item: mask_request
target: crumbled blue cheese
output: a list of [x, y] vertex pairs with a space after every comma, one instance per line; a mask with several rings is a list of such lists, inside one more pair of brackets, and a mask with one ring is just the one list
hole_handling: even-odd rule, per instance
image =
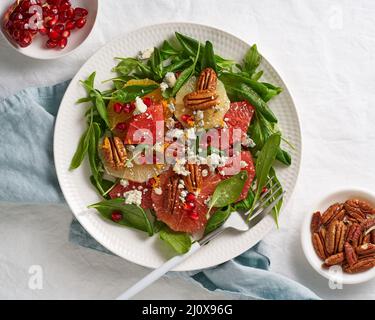
[[153, 53], [154, 52], [154, 48], [153, 47], [142, 51], [138, 54], [138, 59], [143, 60], [149, 59]]
[[219, 154], [213, 153], [207, 157], [207, 163], [210, 168], [211, 172], [212, 171], [216, 170], [214, 169], [220, 166], [224, 166], [226, 163], [228, 159], [227, 157], [218, 155]]
[[120, 181], [120, 185], [124, 187], [124, 188], [128, 187], [129, 183], [129, 181], [125, 179], [121, 179]]
[[177, 160], [174, 166], [173, 167], [173, 171], [180, 175], [185, 176], [189, 175], [190, 173], [190, 171], [186, 170], [185, 166], [184, 166], [186, 162], [186, 159], [177, 159]]
[[173, 103], [169, 103], [168, 106], [169, 109], [172, 113], [175, 112], [175, 105]]
[[169, 87], [167, 83], [165, 82], [161, 82], [160, 84], [160, 88], [162, 92], [165, 92], [168, 88]]
[[174, 138], [179, 139], [183, 137], [184, 135], [184, 131], [182, 129], [174, 128], [175, 129], [168, 130], [166, 134], [166, 137], [171, 140]]
[[186, 130], [186, 132], [187, 138], [191, 140], [195, 140], [197, 138], [196, 134], [195, 129], [196, 128], [192, 127]]
[[175, 126], [175, 120], [171, 117], [170, 117], [166, 119], [166, 127], [169, 129], [173, 129]]
[[141, 205], [142, 199], [142, 192], [138, 190], [133, 190], [125, 192], [124, 192], [123, 196], [124, 196], [126, 205], [127, 204], [130, 204]]
[[164, 82], [171, 88], [173, 88], [175, 85], [177, 79], [176, 78], [175, 74], [172, 72], [167, 72], [164, 78]]
[[161, 188], [159, 187], [158, 187], [154, 189], [155, 194], [158, 195], [162, 195], [162, 193], [163, 193]]
[[240, 162], [240, 166], [241, 168], [245, 168], [247, 165], [247, 163], [245, 161], [241, 160]]
[[208, 170], [207, 169], [203, 169], [201, 173], [202, 175], [202, 177], [207, 177], [208, 175]]
[[246, 137], [242, 139], [241, 143], [243, 146], [252, 148], [256, 146], [255, 142], [248, 136], [246, 134]]
[[141, 98], [137, 97], [136, 96], [135, 103], [135, 107], [134, 114], [139, 114], [143, 113], [147, 111], [147, 105], [145, 104]]
[[180, 199], [183, 204], [185, 201], [186, 195], [187, 197], [188, 191], [186, 190], [182, 190], [180, 193], [179, 199]]
[[199, 122], [199, 120], [203, 120], [204, 116], [204, 114], [202, 110], [198, 110], [196, 113], [196, 118]]

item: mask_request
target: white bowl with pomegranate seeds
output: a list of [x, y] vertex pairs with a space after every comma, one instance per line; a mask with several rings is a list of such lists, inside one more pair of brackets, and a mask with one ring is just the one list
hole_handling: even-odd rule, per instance
[[375, 266], [366, 271], [355, 273], [350, 273], [344, 272], [341, 266], [323, 267], [324, 262], [315, 251], [312, 239], [311, 222], [314, 213], [318, 211], [322, 214], [326, 211], [327, 208], [336, 203], [343, 203], [349, 199], [356, 199], [367, 202], [375, 209], [375, 193], [358, 188], [354, 188], [352, 189], [345, 189], [329, 193], [325, 198], [320, 201], [307, 213], [302, 226], [301, 238], [302, 246], [306, 258], [312, 267], [320, 274], [329, 280], [330, 280], [329, 285], [336, 288], [341, 284], [356, 284], [365, 282], [375, 278]]
[[56, 59], [68, 55], [84, 43], [90, 34], [95, 24], [99, 6], [99, 0], [7, 0], [7, 9], [1, 13], [1, 30], [9, 45], [23, 55], [36, 59], [45, 60]]

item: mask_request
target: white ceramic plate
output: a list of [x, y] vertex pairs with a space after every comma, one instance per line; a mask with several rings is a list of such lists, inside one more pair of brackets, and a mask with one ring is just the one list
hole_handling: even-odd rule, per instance
[[375, 207], [375, 195], [374, 193], [357, 188], [335, 191], [330, 193], [327, 197], [323, 199], [315, 206], [312, 209], [306, 216], [302, 226], [301, 239], [303, 250], [308, 261], [317, 272], [326, 278], [329, 279], [335, 283], [350, 284], [355, 284], [365, 282], [375, 277], [375, 267], [365, 272], [354, 274], [349, 274], [341, 272], [338, 268], [328, 269], [321, 268], [322, 262], [315, 252], [312, 244], [311, 237], [310, 226], [312, 214], [317, 211], [324, 212], [331, 204], [338, 202], [344, 202], [351, 198], [356, 198], [367, 201]]
[[[40, 60], [48, 60], [61, 58], [73, 52], [86, 41], [94, 27], [99, 9], [99, 0], [71, 0], [73, 7], [83, 7], [90, 11], [85, 25], [82, 29], [77, 29], [73, 30], [70, 37], [69, 37], [67, 46], [63, 50], [55, 49], [46, 49], [45, 44], [48, 39], [46, 36], [41, 36], [39, 35], [34, 38], [32, 44], [26, 48], [22, 48], [12, 43], [5, 35], [5, 31], [1, 28], [5, 38], [10, 46], [17, 51], [22, 54], [29, 57]], [[8, 7], [15, 1], [11, 0], [6, 7]], [[5, 12], [1, 12], [2, 15]]]
[[[69, 86], [60, 106], [55, 129], [54, 146], [55, 164], [59, 181], [65, 197], [70, 207], [84, 228], [99, 242], [115, 254], [135, 263], [148, 267], [155, 268], [165, 261], [171, 254], [166, 245], [161, 242], [157, 236], [150, 238], [143, 233], [119, 226], [101, 219], [94, 210], [87, 210], [87, 205], [100, 201], [99, 197], [89, 181], [89, 170], [87, 162], [74, 172], [68, 170], [70, 162], [78, 141], [85, 128], [84, 121], [84, 107], [75, 105], [76, 100], [86, 94], [79, 83], [79, 79], [84, 79], [96, 69], [97, 75], [97, 87], [106, 88], [99, 81], [115, 76], [110, 71], [115, 64], [114, 57], [123, 56], [134, 56], [141, 50], [161, 44], [163, 40], [171, 37], [177, 31], [189, 35], [202, 41], [209, 40], [214, 44], [215, 51], [224, 57], [241, 61], [245, 53], [249, 48], [249, 44], [226, 32], [206, 26], [188, 23], [171, 23], [150, 26], [129, 33], [107, 44], [90, 58], [78, 72]], [[295, 150], [290, 150], [293, 162], [289, 168], [278, 168], [278, 174], [286, 191], [284, 208], [289, 199], [296, 184], [301, 158], [301, 136], [299, 122], [295, 106], [288, 90], [278, 74], [268, 61], [263, 59], [261, 67], [264, 71], [264, 80], [283, 87], [284, 91], [270, 104], [278, 118], [285, 137], [295, 146]], [[179, 266], [176, 270], [192, 270], [210, 267], [224, 262], [242, 253], [260, 241], [275, 225], [273, 218], [269, 216], [264, 219], [248, 232], [240, 234], [228, 232], [205, 247]]]

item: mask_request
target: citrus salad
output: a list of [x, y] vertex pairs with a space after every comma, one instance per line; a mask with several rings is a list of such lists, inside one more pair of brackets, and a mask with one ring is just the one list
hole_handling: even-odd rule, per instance
[[[280, 145], [281, 133], [277, 125], [277, 119], [267, 102], [281, 92], [281, 88], [261, 80], [263, 73], [259, 68], [261, 57], [255, 44], [247, 51], [241, 63], [225, 59], [216, 54], [210, 41], [202, 43], [190, 37], [176, 32], [173, 38], [165, 40], [161, 46], [141, 51], [137, 57], [117, 58], [118, 63], [113, 69], [115, 76], [109, 80], [112, 84], [111, 89], [101, 91], [94, 87], [95, 72], [81, 82], [88, 94], [77, 102], [87, 105], [85, 116], [87, 127], [80, 140], [70, 166], [71, 170], [79, 167], [87, 154], [91, 170], [90, 181], [104, 200], [88, 207], [95, 208], [102, 217], [114, 223], [147, 232], [151, 236], [156, 233], [179, 253], [187, 253], [193, 240], [221, 226], [234, 210], [251, 211], [265, 190], [275, 184], [280, 184], [273, 167], [276, 160], [287, 166], [291, 164], [291, 156]], [[276, 222], [282, 201], [272, 210]], [[282, 193], [281, 187], [269, 202]]]

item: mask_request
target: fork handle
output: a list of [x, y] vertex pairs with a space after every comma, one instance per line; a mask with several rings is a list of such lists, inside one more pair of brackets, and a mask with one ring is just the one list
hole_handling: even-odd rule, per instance
[[127, 300], [131, 298], [138, 293], [153, 283], [160, 278], [169, 271], [184, 261], [190, 256], [201, 248], [201, 245], [197, 242], [195, 242], [190, 249], [186, 254], [176, 256], [172, 258], [150, 273], [118, 297], [117, 300]]

